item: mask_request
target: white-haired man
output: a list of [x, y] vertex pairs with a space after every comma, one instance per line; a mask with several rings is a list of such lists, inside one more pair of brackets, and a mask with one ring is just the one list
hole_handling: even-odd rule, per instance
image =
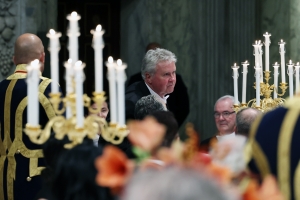
[[175, 55], [171, 52], [167, 50], [159, 48], [148, 51], [145, 56], [142, 63], [141, 74], [144, 80], [133, 84], [128, 87], [125, 94], [126, 106], [126, 119], [134, 119], [134, 110], [136, 102], [143, 97], [151, 94], [157, 97], [158, 100], [164, 104], [168, 103], [167, 102], [168, 94], [172, 93], [174, 89], [176, 82], [176, 66], [175, 64], [177, 60]]

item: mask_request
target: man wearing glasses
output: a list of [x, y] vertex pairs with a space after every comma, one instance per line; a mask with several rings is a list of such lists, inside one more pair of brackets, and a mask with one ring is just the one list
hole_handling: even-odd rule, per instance
[[234, 101], [234, 97], [229, 95], [225, 95], [218, 99], [215, 104], [214, 109], [214, 117], [216, 125], [218, 132], [216, 136], [201, 141], [201, 149], [205, 151], [209, 151], [209, 146], [212, 141], [213, 140], [217, 140], [219, 141], [224, 139], [231, 138], [235, 137], [236, 114], [233, 109]]

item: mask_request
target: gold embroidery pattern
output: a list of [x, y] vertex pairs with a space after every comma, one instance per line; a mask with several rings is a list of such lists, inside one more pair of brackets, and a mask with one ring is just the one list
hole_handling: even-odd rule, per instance
[[295, 188], [300, 186], [300, 162], [299, 162], [295, 171], [294, 180], [294, 195], [296, 200], [300, 200], [300, 192], [299, 188]]
[[[288, 110], [283, 120], [282, 125], [280, 129], [278, 140], [278, 149], [277, 156], [278, 160], [277, 167], [278, 180], [279, 186], [286, 199], [290, 199], [291, 194], [290, 187], [291, 189], [290, 180], [290, 169], [291, 171], [290, 164], [290, 150], [291, 140], [293, 135], [294, 129], [298, 119], [299, 115], [299, 106], [293, 106], [292, 108]], [[290, 107], [288, 106], [292, 105], [288, 101], [286, 106]], [[291, 100], [293, 103], [295, 99]]]
[[[21, 153], [24, 157], [29, 158], [29, 176], [32, 177], [38, 175], [40, 175], [41, 171], [44, 167], [38, 167], [38, 158], [42, 158], [43, 154], [41, 149], [33, 150], [29, 150], [25, 145], [22, 140], [23, 132], [23, 125], [22, 116], [24, 111], [27, 106], [27, 96], [20, 102], [16, 110], [15, 121], [15, 137], [9, 149], [7, 156], [8, 161], [7, 176], [7, 193], [8, 199], [14, 199], [14, 195], [13, 182], [15, 180], [17, 163], [14, 157], [16, 153]], [[48, 98], [44, 94], [46, 88], [50, 84], [51, 80], [43, 77], [41, 77], [42, 81], [39, 86], [39, 100], [43, 107], [48, 117], [51, 118], [55, 116], [54, 110]], [[2, 173], [2, 177], [0, 176], [3, 185], [3, 171]], [[4, 166], [5, 156], [3, 162], [2, 166]]]

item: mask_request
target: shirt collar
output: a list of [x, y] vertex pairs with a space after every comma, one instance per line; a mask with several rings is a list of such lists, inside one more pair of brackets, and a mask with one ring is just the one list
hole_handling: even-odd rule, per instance
[[224, 135], [218, 135], [216, 136], [218, 141], [219, 141], [230, 138], [234, 138], [235, 136], [235, 132], [232, 133]]
[[163, 98], [161, 97], [148, 86], [146, 82], [145, 83], [151, 94], [155, 96], [160, 100], [166, 104], [167, 102], [167, 98], [168, 100], [169, 95], [164, 96]]

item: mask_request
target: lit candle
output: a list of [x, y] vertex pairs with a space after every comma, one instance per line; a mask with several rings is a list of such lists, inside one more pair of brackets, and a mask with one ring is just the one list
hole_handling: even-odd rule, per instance
[[243, 68], [243, 73], [242, 71], [243, 75], [243, 83], [242, 98], [242, 103], [246, 103], [246, 88], [247, 78], [248, 68], [247, 68], [249, 64], [250, 63], [246, 60], [245, 62], [242, 62]]
[[256, 107], [260, 107], [260, 84], [261, 70], [261, 66], [260, 68], [259, 63], [256, 63], [255, 69], [256, 85]]
[[[258, 42], [257, 39], [253, 45], [254, 47], [254, 53], [256, 66], [258, 64], [260, 66], [261, 74], [262, 72], [262, 47], [260, 39]], [[260, 82], [263, 82], [263, 78], [262, 76]]]
[[265, 37], [265, 43], [264, 41], [265, 47], [265, 65], [266, 71], [269, 71], [269, 47], [271, 43], [270, 39], [271, 33], [270, 35], [267, 31], [263, 36]]
[[[66, 82], [66, 95], [68, 95], [74, 92], [72, 82], [73, 73], [72, 64], [72, 60], [70, 59], [68, 59], [68, 61], [64, 63], [64, 65], [66, 69], [66, 74], [65, 78]], [[66, 115], [67, 119], [71, 117], [72, 115], [71, 110], [69, 105], [67, 103], [66, 111]]]
[[257, 40], [256, 40], [253, 45], [254, 47], [254, 54], [253, 54], [255, 57], [255, 63], [259, 63], [259, 44]]
[[289, 83], [289, 94], [290, 98], [293, 97], [294, 90], [293, 87], [293, 74], [294, 74], [293, 70], [294, 62], [293, 64], [291, 60], [290, 59], [288, 64], [287, 62], [288, 69]]
[[67, 19], [70, 21], [69, 26], [68, 34], [69, 38], [69, 56], [73, 63], [75, 63], [77, 60], [78, 62], [78, 36], [80, 35], [78, 25], [78, 20], [81, 18], [80, 15], [77, 14], [77, 12], [72, 12], [71, 14], [67, 16]]
[[277, 62], [273, 65], [274, 69], [274, 87], [273, 98], [275, 99], [277, 98], [278, 84], [278, 72], [279, 64]]
[[[262, 73], [263, 71], [263, 67], [262, 56], [263, 52], [261, 40], [258, 41], [258, 45], [259, 49], [258, 47], [259, 57], [259, 64], [261, 68], [261, 74], [264, 74]], [[261, 77], [261, 83], [263, 79]]]
[[285, 56], [284, 58], [285, 54], [285, 47], [284, 49], [285, 41], [284, 43], [282, 39], [281, 42], [278, 43], [280, 47], [279, 48], [279, 52], [281, 56], [281, 82], [283, 83], [287, 82], [285, 80]]
[[300, 66], [298, 61], [295, 66], [295, 75], [296, 73], [295, 78], [296, 79], [295, 82], [296, 86], [295, 89], [296, 87], [295, 93], [298, 93], [299, 91], [299, 70]]
[[39, 85], [40, 67], [39, 60], [36, 59], [29, 64], [31, 65], [27, 65], [27, 99], [28, 103], [27, 110], [27, 123], [33, 126], [38, 126], [39, 124], [39, 119], [38, 121], [39, 115], [39, 96], [38, 98], [39, 91], [38, 89]]
[[230, 67], [233, 69], [233, 73], [234, 87], [234, 104], [237, 105], [239, 104], [238, 97], [238, 82], [237, 84], [238, 78], [238, 72], [239, 66], [236, 65], [236, 63], [234, 63], [234, 66]]
[[103, 88], [103, 54], [102, 56], [104, 45], [103, 39], [102, 37], [104, 33], [104, 30], [100, 30], [102, 29], [101, 25], [97, 25], [96, 30], [91, 30], [91, 32], [93, 35], [93, 43], [95, 62], [95, 92], [98, 93], [102, 92]]
[[74, 68], [75, 75], [76, 91], [76, 113], [77, 127], [80, 128], [84, 127], [84, 123], [83, 102], [83, 82], [84, 78], [83, 69], [85, 66], [84, 62], [83, 64], [80, 60], [76, 62]]
[[116, 70], [117, 78], [118, 98], [118, 122], [120, 126], [125, 125], [125, 89], [124, 87], [126, 79], [125, 70], [127, 67], [128, 66], [119, 59], [117, 61]]
[[58, 33], [56, 32], [52, 29], [50, 29], [48, 34], [47, 35], [48, 38], [50, 38], [50, 42], [49, 49], [50, 54], [51, 76], [52, 81], [51, 88], [51, 92], [54, 93], [58, 93], [58, 85], [59, 79], [58, 64], [59, 66], [58, 59], [58, 53], [60, 49], [59, 38], [60, 36], [61, 38], [61, 33]]
[[117, 122], [117, 104], [116, 100], [117, 96], [116, 91], [115, 68], [115, 64], [112, 57], [111, 56], [108, 58], [108, 62], [106, 62], [106, 65], [108, 69], [109, 90], [110, 106], [110, 114], [112, 124]]

